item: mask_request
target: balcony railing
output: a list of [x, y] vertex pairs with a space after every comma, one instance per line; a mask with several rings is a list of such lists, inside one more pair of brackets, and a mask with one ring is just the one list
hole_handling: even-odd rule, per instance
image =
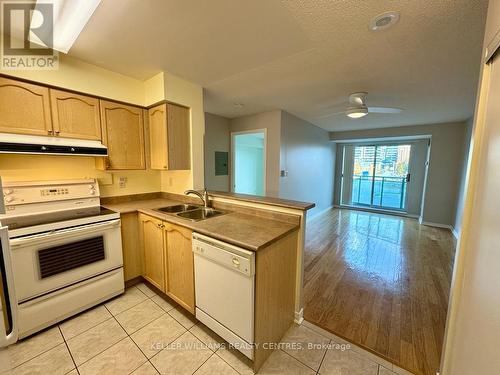
[[375, 206], [397, 209], [405, 209], [407, 179], [404, 177], [368, 176], [358, 175], [353, 175], [352, 204]]

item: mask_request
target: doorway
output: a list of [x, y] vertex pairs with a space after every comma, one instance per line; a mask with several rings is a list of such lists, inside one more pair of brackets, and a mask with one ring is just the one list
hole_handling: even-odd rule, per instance
[[266, 129], [255, 130], [242, 132], [232, 132], [231, 135], [232, 164], [231, 183], [232, 191], [235, 193], [264, 196], [265, 195], [266, 173]]
[[390, 145], [353, 145], [344, 147], [344, 163], [343, 167], [341, 201], [341, 205], [358, 206], [388, 210], [394, 210], [406, 212], [407, 208], [408, 187], [411, 180], [410, 167], [411, 144], [394, 144]]

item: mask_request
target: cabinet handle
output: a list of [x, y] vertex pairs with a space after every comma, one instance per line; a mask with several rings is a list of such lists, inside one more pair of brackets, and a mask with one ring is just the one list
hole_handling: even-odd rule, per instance
[[60, 131], [55, 131], [55, 133], [58, 137], [60, 133]]
[[48, 134], [51, 135], [52, 135], [53, 131], [52, 130], [48, 130]]

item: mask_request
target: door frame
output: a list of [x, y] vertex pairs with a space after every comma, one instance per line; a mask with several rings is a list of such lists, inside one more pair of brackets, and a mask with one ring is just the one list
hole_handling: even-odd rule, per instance
[[242, 131], [230, 132], [231, 141], [230, 143], [231, 155], [230, 166], [231, 164], [230, 173], [230, 192], [234, 193], [235, 184], [235, 162], [234, 164], [235, 156], [235, 136], [245, 134], [263, 133], [264, 137], [263, 150], [263, 187], [264, 197], [267, 193], [267, 132], [267, 128], [260, 128], [258, 129], [254, 129]]
[[[400, 140], [402, 141], [378, 142], [353, 142], [343, 144], [345, 145], [350, 145], [354, 147], [354, 148], [359, 146], [364, 147], [375, 147], [374, 164], [374, 175], [371, 177], [375, 176], [376, 158], [377, 147], [382, 146], [391, 146], [410, 145], [410, 152], [408, 164], [408, 170], [407, 175], [411, 175], [411, 161], [413, 146], [412, 140]], [[408, 200], [408, 181], [405, 190], [404, 207], [403, 209], [387, 207], [377, 205], [373, 205], [373, 192], [375, 181], [373, 177], [372, 185], [371, 202], [370, 206], [362, 204], [354, 205], [355, 204], [347, 205], [342, 202], [342, 194], [340, 197], [340, 206], [345, 207], [351, 208], [356, 207], [360, 207], [364, 208], [368, 210], [378, 210], [398, 212], [398, 213], [407, 214]], [[342, 192], [344, 181], [344, 175], [342, 172], [341, 180], [341, 190]], [[344, 170], [345, 155], [343, 153], [342, 158], [342, 171]], [[411, 183], [411, 177], [410, 178]]]

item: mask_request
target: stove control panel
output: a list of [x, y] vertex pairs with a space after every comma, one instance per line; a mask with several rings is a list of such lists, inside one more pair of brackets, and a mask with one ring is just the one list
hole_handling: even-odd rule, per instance
[[64, 195], [68, 195], [69, 193], [69, 189], [67, 188], [60, 188], [52, 189], [48, 188], [50, 189], [41, 189], [40, 192], [42, 197], [45, 196], [51, 196]]
[[99, 187], [97, 181], [93, 179], [86, 179], [84, 180], [70, 180], [54, 181], [32, 182], [4, 182], [3, 187], [3, 197], [7, 211], [9, 206], [18, 205], [23, 205], [41, 203], [49, 203], [56, 204], [59, 202], [99, 197]]

